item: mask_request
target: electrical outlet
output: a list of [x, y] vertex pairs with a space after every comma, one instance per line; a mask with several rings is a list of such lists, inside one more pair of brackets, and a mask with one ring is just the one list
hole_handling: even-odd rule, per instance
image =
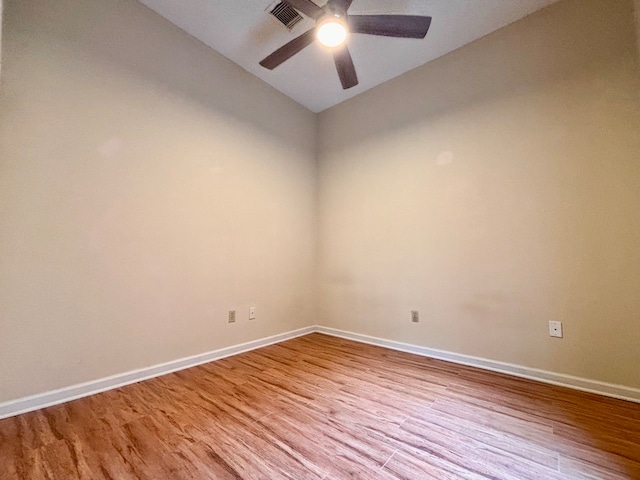
[[418, 323], [419, 321], [419, 312], [416, 310], [412, 310], [411, 313], [411, 321], [414, 323]]
[[249, 320], [254, 320], [256, 317], [256, 307], [250, 307], [249, 310]]
[[230, 310], [228, 313], [228, 323], [235, 323], [236, 321], [236, 311], [234, 310]]
[[556, 337], [561, 338], [563, 337], [562, 326], [562, 322], [556, 321], [549, 321], [549, 333], [551, 337]]

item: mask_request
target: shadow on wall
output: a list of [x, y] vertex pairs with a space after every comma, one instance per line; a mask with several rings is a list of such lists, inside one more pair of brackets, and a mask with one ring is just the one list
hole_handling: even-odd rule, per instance
[[0, 0], [0, 82], [1, 84], [2, 74], [2, 34], [3, 14], [3, 10], [4, 0]]
[[[635, 0], [634, 6], [636, 23], [636, 30], [637, 42], [638, 54], [639, 64], [640, 62], [640, 0]], [[640, 74], [640, 68], [639, 70], [639, 76]]]
[[[433, 117], [468, 109], [472, 106], [528, 90], [533, 86], [553, 83], [578, 76], [583, 72], [607, 63], [623, 54], [629, 54], [630, 39], [635, 35], [632, 14], [629, 9], [613, 9], [603, 12], [603, 5], [597, 2], [583, 2], [579, 0], [567, 0], [552, 5], [531, 15], [527, 20], [504, 28], [382, 85], [321, 114], [321, 148], [337, 149], [347, 144], [353, 145], [383, 133], [387, 135]], [[346, 118], [350, 128], [342, 130], [332, 129], [330, 135], [324, 135], [323, 123], [330, 124], [335, 114]], [[518, 54], [514, 55], [513, 41], [517, 36]], [[608, 27], [614, 23], [620, 28], [615, 32]], [[576, 26], [580, 26], [581, 36], [575, 36]], [[368, 119], [366, 123], [359, 121], [363, 117]]]

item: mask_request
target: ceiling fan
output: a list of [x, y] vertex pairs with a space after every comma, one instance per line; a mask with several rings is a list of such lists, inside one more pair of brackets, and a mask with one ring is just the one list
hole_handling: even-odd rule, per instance
[[335, 64], [343, 89], [348, 89], [358, 84], [358, 79], [352, 59], [348, 49], [344, 43], [349, 33], [356, 33], [392, 37], [423, 39], [428, 31], [432, 18], [427, 16], [399, 15], [348, 15], [347, 12], [353, 0], [329, 0], [325, 7], [320, 7], [310, 0], [285, 0], [289, 5], [316, 21], [315, 27], [302, 34], [275, 51], [261, 61], [260, 65], [268, 69], [272, 70], [311, 44], [317, 39], [320, 43], [332, 49]]

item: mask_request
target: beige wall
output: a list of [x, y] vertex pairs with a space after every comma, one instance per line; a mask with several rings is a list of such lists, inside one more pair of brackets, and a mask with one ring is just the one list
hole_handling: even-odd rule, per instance
[[0, 79], [1, 81], [2, 65], [2, 35], [3, 15], [3, 10], [4, 0], [0, 0]]
[[[566, 0], [319, 115], [319, 323], [360, 333], [640, 388], [640, 101], [632, 1]], [[548, 320], [564, 321], [565, 339], [551, 339], [548, 334]], [[420, 324], [410, 324], [410, 309], [420, 310]]]
[[640, 59], [640, 0], [635, 0], [634, 3], [635, 10], [636, 28], [636, 39], [637, 43], [638, 55], [639, 61]]
[[[8, 0], [5, 9], [2, 82], [0, 93], [0, 402], [171, 360], [316, 323], [396, 340], [638, 387], [640, 356], [640, 162], [640, 91], [631, 1], [567, 0], [316, 117], [132, 0]], [[546, 332], [548, 319], [564, 321], [566, 338], [552, 341]], [[250, 304], [258, 307], [258, 319], [250, 324], [245, 315]], [[238, 309], [238, 323], [226, 324], [227, 309]], [[410, 309], [420, 309], [421, 324], [409, 323]]]
[[[10, 0], [5, 4], [4, 63], [0, 110], [0, 402], [287, 331], [314, 323], [313, 286], [315, 243], [315, 116], [132, 0]], [[237, 324], [226, 324], [227, 310], [238, 309]], [[256, 305], [258, 320], [248, 322], [248, 305]]]

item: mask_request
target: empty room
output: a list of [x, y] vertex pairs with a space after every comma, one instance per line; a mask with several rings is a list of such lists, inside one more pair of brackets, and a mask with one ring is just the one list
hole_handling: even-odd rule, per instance
[[640, 0], [0, 0], [0, 480], [258, 479], [640, 480]]

